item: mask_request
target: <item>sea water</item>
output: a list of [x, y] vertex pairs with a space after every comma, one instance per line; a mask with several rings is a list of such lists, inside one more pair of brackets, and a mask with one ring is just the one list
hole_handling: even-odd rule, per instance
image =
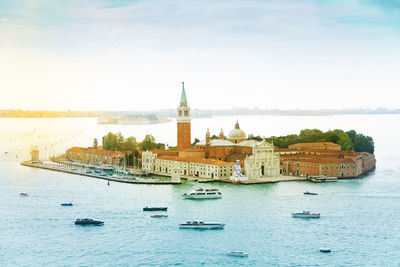
[[[349, 116], [310, 117], [285, 117], [263, 116], [192, 119], [192, 137], [201, 139], [208, 127], [216, 135], [222, 126], [227, 134], [238, 118], [242, 129], [249, 133], [268, 136], [295, 133], [304, 128], [355, 130], [375, 138], [377, 169], [359, 179], [341, 180], [335, 183], [316, 184], [309, 182], [285, 182], [259, 185], [201, 184], [186, 182], [180, 185], [143, 185], [116, 183], [87, 177], [21, 166], [20, 161], [29, 159], [30, 145], [38, 145], [41, 155], [49, 156], [60, 153], [72, 145], [91, 146], [94, 136], [99, 139], [109, 131], [120, 131], [126, 136], [136, 136], [139, 142], [147, 133], [152, 133], [157, 140], [174, 145], [176, 134], [175, 122], [147, 126], [143, 125], [117, 126], [97, 125], [95, 119], [0, 119], [0, 266], [166, 266], [170, 265], [191, 266], [400, 266], [400, 144], [397, 139], [400, 134], [400, 115], [377, 115]], [[185, 200], [181, 195], [198, 186], [219, 188], [223, 195], [221, 200]], [[194, 219], [226, 223], [224, 230], [180, 230], [177, 224]], [[294, 219], [289, 213], [307, 210], [321, 213], [321, 219]], [[88, 217], [105, 221], [104, 226], [75, 226], [74, 219]], [[168, 212], [142, 212], [144, 206], [168, 206]], [[229, 250], [240, 250], [250, 254], [245, 259], [225, 255]], [[168, 218], [150, 218], [151, 214], [168, 214]], [[318, 252], [321, 247], [328, 247], [333, 251], [327, 254]], [[318, 192], [318, 196], [303, 195], [303, 191]], [[59, 204], [72, 202], [74, 206], [65, 208]], [[28, 193], [29, 197], [20, 197], [21, 192]]]

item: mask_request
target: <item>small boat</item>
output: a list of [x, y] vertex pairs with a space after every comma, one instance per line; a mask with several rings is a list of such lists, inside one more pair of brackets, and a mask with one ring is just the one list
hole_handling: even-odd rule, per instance
[[91, 174], [93, 172], [90, 170], [86, 170], [85, 173], [87, 174]]
[[169, 209], [166, 207], [147, 207], [143, 208], [143, 211], [166, 211]]
[[309, 211], [304, 211], [300, 213], [291, 213], [292, 217], [297, 218], [320, 218], [320, 213], [312, 213]]
[[78, 218], [77, 220], [76, 218], [75, 224], [78, 225], [102, 225], [105, 223], [102, 221], [94, 220], [90, 218], [86, 218], [82, 219]]
[[156, 214], [158, 215], [151, 215], [152, 218], [161, 218], [168, 217], [168, 215]]
[[329, 248], [320, 248], [320, 252], [325, 253], [330, 253], [331, 251], [331, 249]]
[[73, 204], [71, 203], [63, 203], [59, 205], [63, 206], [73, 206]]
[[200, 188], [196, 188], [190, 192], [183, 195], [185, 199], [217, 199], [222, 198], [222, 194], [219, 190], [215, 188], [207, 189]]
[[313, 182], [319, 183], [326, 182], [337, 182], [337, 177], [330, 177], [326, 175], [321, 175], [323, 176], [311, 176], [310, 180]]
[[226, 254], [230, 256], [241, 257], [248, 257], [248, 253], [241, 251], [228, 251]]
[[22, 197], [25, 197], [30, 196], [26, 193], [20, 193], [21, 198]]
[[107, 182], [108, 187], [110, 184], [109, 179]]
[[318, 195], [318, 193], [308, 192], [310, 191], [306, 191], [302, 193], [304, 193], [304, 195]]
[[188, 221], [185, 223], [183, 223], [179, 224], [179, 228], [184, 229], [223, 229], [225, 225], [224, 223], [214, 222], [205, 222], [201, 220], [195, 220], [193, 221]]

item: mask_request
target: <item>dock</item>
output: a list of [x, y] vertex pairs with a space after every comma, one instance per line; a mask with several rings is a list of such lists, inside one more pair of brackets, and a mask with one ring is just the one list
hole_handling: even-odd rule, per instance
[[[260, 178], [250, 179], [246, 181], [242, 181], [237, 184], [243, 185], [264, 184], [281, 182], [288, 181], [309, 181], [309, 179], [305, 177], [291, 176], [285, 176], [281, 175], [283, 176], [270, 177], [266, 177]], [[229, 179], [217, 179], [199, 178], [196, 180], [200, 183], [220, 182], [225, 183], [231, 183], [233, 182]]]
[[144, 179], [138, 180], [122, 179], [113, 177], [103, 176], [98, 175], [91, 173], [84, 173], [76, 171], [71, 170], [67, 168], [58, 167], [44, 164], [39, 162], [38, 162], [25, 161], [21, 163], [22, 166], [26, 166], [30, 167], [43, 169], [61, 172], [78, 175], [105, 180], [123, 183], [138, 184], [155, 184], [159, 185], [161, 184], [166, 185], [177, 184], [181, 184], [181, 182], [175, 181], [168, 181], [146, 180]]

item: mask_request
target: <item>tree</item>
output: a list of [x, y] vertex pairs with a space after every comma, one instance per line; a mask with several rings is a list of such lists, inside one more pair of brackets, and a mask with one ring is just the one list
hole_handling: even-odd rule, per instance
[[118, 148], [117, 136], [111, 132], [110, 132], [105, 136], [103, 137], [102, 141], [103, 145], [103, 149], [106, 150], [114, 150]]
[[213, 135], [212, 135], [210, 139], [213, 140], [219, 139], [219, 136]]
[[140, 149], [143, 151], [151, 150], [156, 148], [157, 146], [156, 142], [155, 144], [155, 139], [151, 134], [147, 134], [143, 140], [140, 144]]
[[258, 135], [259, 136], [255, 136], [254, 134], [249, 134], [248, 136], [248, 140], [254, 140], [259, 141], [259, 142], [263, 140], [263, 138], [262, 137]]
[[197, 138], [195, 138], [194, 142], [191, 144], [194, 146], [201, 141]]
[[96, 137], [95, 139], [94, 137], [93, 148], [97, 149], [98, 145], [98, 141]]

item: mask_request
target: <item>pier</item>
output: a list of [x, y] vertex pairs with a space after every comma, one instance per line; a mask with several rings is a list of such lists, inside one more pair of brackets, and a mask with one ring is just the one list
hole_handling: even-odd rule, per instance
[[143, 179], [135, 180], [127, 178], [128, 179], [117, 178], [110, 176], [103, 176], [91, 173], [85, 173], [65, 167], [46, 164], [39, 162], [25, 161], [21, 163], [21, 165], [31, 167], [49, 170], [61, 172], [78, 175], [90, 177], [100, 179], [111, 181], [124, 183], [139, 184], [162, 184], [166, 185], [171, 184], [181, 184], [181, 182], [179, 181], [161, 181], [152, 179], [150, 180]]

